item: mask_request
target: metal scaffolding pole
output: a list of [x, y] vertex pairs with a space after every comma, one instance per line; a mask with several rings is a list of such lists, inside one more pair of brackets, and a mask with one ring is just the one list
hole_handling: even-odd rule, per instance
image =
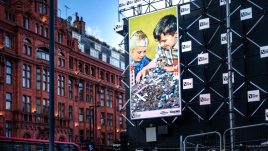
[[226, 32], [227, 40], [227, 47], [228, 71], [228, 87], [229, 105], [229, 113], [230, 129], [230, 143], [231, 151], [234, 151], [234, 143], [235, 145], [234, 138], [234, 129], [233, 129], [235, 121], [234, 119], [234, 115], [233, 96], [233, 85], [232, 80], [233, 76], [232, 65], [231, 45], [230, 32], [231, 34], [230, 19], [230, 5], [229, 0], [226, 0], [226, 20], [227, 34]]
[[50, 84], [49, 87], [49, 113], [50, 111], [49, 118], [49, 151], [54, 151], [54, 138], [55, 126], [54, 107], [54, 68], [54, 43], [55, 45], [54, 38], [54, 25], [55, 21], [54, 6], [54, 0], [50, 0], [49, 17], [49, 29], [50, 27], [49, 34], [50, 34], [49, 39], [49, 70], [50, 74], [49, 79]]

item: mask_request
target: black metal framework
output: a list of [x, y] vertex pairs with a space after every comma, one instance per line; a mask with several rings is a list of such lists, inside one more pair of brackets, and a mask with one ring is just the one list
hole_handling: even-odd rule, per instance
[[[230, 127], [229, 122], [229, 105], [228, 84], [222, 84], [226, 78], [223, 74], [228, 72], [228, 66], [227, 45], [224, 40], [226, 33], [226, 5], [220, 5], [222, 1], [218, 0], [197, 0], [185, 3], [181, 0], [177, 1], [173, 0], [166, 0], [162, 1], [152, 0], [144, 0], [144, 4], [119, 11], [119, 21], [123, 16], [124, 26], [124, 31], [120, 33], [125, 37], [121, 44], [122, 48], [128, 52], [128, 21], [128, 17], [139, 15], [147, 13], [175, 5], [182, 6], [186, 4], [190, 4], [190, 14], [182, 15], [177, 16], [179, 20], [180, 48], [182, 42], [191, 41], [193, 47], [191, 51], [181, 53], [181, 79], [193, 79], [193, 89], [182, 89], [182, 115], [178, 117], [130, 121], [129, 118], [129, 100], [124, 106], [128, 112], [126, 118], [128, 122], [128, 138], [131, 146], [149, 147], [166, 147], [171, 145], [179, 148], [179, 139], [180, 135], [185, 136], [192, 134], [201, 133], [212, 131], [218, 131], [222, 133]], [[268, 107], [267, 99], [268, 85], [268, 62], [267, 57], [261, 57], [261, 48], [268, 45], [268, 38], [266, 34], [268, 31], [265, 27], [268, 22], [267, 9], [268, 11], [268, 2], [260, 0], [233, 0], [230, 4], [230, 17], [231, 43], [232, 71], [234, 76], [233, 89], [233, 95], [234, 107], [233, 113], [235, 118], [234, 126], [240, 126], [265, 122], [265, 111]], [[163, 125], [168, 126], [168, 135], [157, 135], [159, 142], [155, 143], [146, 143], [144, 139], [145, 137], [145, 128], [153, 126], [162, 126]], [[212, 102], [208, 105], [200, 105], [200, 94], [210, 94]], [[198, 55], [208, 53], [209, 59], [209, 63], [205, 64], [198, 64]], [[199, 27], [199, 20], [209, 18], [209, 28], [200, 30]], [[259, 101], [248, 101], [253, 90], [258, 91]], [[252, 16], [247, 19], [243, 20], [243, 9], [252, 9]], [[236, 142], [237, 138], [241, 134], [235, 135], [235, 146], [242, 141]], [[126, 77], [124, 83], [127, 85], [130, 81]], [[128, 77], [128, 65], [124, 75]], [[126, 98], [130, 98], [128, 92]], [[248, 133], [250, 136], [254, 131]], [[127, 52], [125, 57], [128, 58]], [[133, 14], [128, 16], [126, 14]]]

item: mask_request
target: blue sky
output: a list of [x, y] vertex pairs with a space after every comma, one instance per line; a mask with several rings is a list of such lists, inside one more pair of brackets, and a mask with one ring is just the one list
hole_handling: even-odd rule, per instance
[[61, 17], [62, 18], [66, 19], [66, 10], [65, 5], [69, 7], [69, 9], [67, 9], [67, 16], [72, 16], [73, 22], [75, 18], [75, 12], [78, 12], [78, 16], [83, 17], [83, 19], [86, 23], [86, 28], [87, 34], [93, 35], [94, 36], [112, 46], [118, 48], [118, 44], [122, 41], [123, 37], [116, 33], [113, 29], [115, 27], [115, 23], [118, 22], [118, 0], [58, 0], [58, 7], [61, 11], [57, 12]]

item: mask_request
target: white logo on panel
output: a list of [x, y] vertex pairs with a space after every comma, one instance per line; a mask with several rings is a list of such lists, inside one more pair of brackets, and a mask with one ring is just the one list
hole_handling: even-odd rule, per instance
[[199, 98], [200, 102], [200, 105], [207, 105], [211, 104], [211, 100], [210, 93], [206, 94], [200, 94]]
[[198, 54], [198, 65], [207, 64], [209, 63], [209, 57], [208, 53], [204, 53], [202, 54]]
[[122, 31], [123, 29], [123, 23], [121, 22], [117, 22], [115, 26], [114, 30], [118, 32], [118, 31]]
[[[225, 33], [221, 34], [221, 44], [224, 45], [222, 44], [227, 44], [227, 35], [228, 34]], [[232, 43], [232, 32], [230, 32], [230, 40]]]
[[193, 87], [193, 79], [191, 78], [187, 79], [183, 79], [183, 89], [192, 89]]
[[[220, 6], [226, 5], [226, 0], [220, 0]], [[229, 0], [229, 3], [231, 3], [231, 0]]]
[[251, 19], [252, 17], [252, 8], [250, 8], [252, 7], [240, 10], [240, 17], [241, 21], [244, 20]]
[[247, 92], [248, 96], [248, 102], [260, 101], [260, 94], [259, 90], [251, 90], [253, 91], [249, 91]]
[[268, 121], [268, 109], [266, 109], [265, 112], [265, 120]]
[[[228, 73], [224, 73], [222, 74], [223, 78], [223, 84], [228, 84], [228, 78], [229, 80], [228, 75]], [[232, 83], [234, 83], [234, 73], [232, 73]]]
[[190, 14], [190, 4], [188, 4], [180, 6], [180, 15], [183, 15]]
[[182, 42], [182, 52], [187, 52], [192, 50], [192, 42], [190, 41], [185, 41], [187, 42]]
[[206, 29], [210, 27], [210, 22], [209, 18], [206, 18], [199, 20], [199, 30], [201, 30]]
[[268, 46], [262, 46], [264, 47], [260, 47], [260, 56], [261, 58], [268, 57]]

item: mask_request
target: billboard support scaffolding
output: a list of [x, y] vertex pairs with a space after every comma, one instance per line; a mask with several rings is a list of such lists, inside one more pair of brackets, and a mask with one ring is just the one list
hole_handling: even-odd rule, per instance
[[226, 1], [226, 17], [227, 35], [227, 44], [228, 68], [228, 86], [229, 104], [229, 113], [230, 131], [230, 139], [231, 151], [234, 151], [235, 144], [234, 140], [234, 129], [233, 129], [235, 122], [234, 115], [233, 94], [233, 84], [232, 79], [233, 74], [232, 67], [232, 60], [231, 43], [231, 39], [230, 35], [231, 31], [230, 22], [230, 5], [229, 1]]

